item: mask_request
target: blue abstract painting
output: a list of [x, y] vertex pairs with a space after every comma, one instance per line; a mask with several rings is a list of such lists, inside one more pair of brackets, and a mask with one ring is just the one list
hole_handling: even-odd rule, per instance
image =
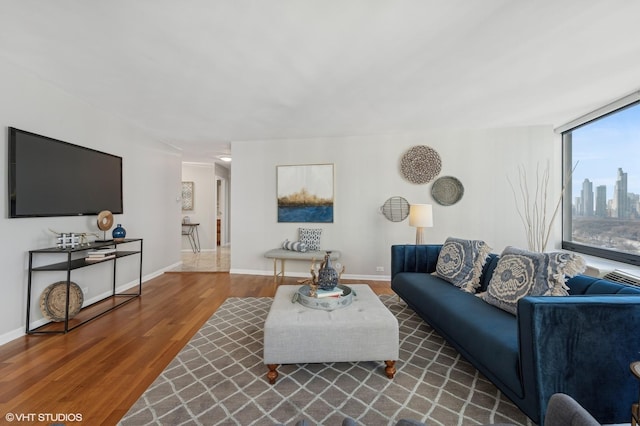
[[333, 223], [334, 199], [334, 169], [333, 164], [314, 164], [312, 165], [297, 165], [277, 166], [277, 188], [278, 222], [306, 222]]

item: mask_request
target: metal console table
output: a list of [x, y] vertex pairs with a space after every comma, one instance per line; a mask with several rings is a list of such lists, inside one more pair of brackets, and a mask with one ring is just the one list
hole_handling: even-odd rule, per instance
[[[118, 242], [114, 241], [94, 242], [77, 246], [73, 248], [62, 248], [54, 247], [29, 251], [29, 265], [26, 322], [26, 334], [61, 334], [66, 333], [84, 324], [109, 312], [140, 296], [142, 291], [142, 265], [143, 239], [126, 239]], [[88, 317], [70, 324], [69, 311], [69, 303], [71, 280], [71, 271], [105, 262], [113, 262], [113, 286], [111, 295], [81, 309], [84, 310], [110, 298], [115, 299], [104, 309], [99, 310]], [[32, 273], [42, 271], [59, 271], [66, 272], [66, 302], [64, 328], [46, 329], [50, 324], [46, 324], [31, 330], [30, 322], [32, 290]], [[139, 272], [137, 289], [132, 292], [116, 293], [116, 276], [118, 259], [132, 255], [139, 255]], [[97, 261], [89, 261], [85, 260], [84, 252], [102, 248], [116, 248], [115, 257]], [[40, 254], [53, 254], [66, 255], [66, 260], [61, 262], [37, 266], [33, 266], [34, 262], [34, 256]], [[121, 245], [139, 243], [139, 250], [120, 250]]]

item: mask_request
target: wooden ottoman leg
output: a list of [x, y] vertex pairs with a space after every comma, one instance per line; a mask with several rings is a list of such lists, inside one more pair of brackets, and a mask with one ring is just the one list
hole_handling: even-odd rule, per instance
[[267, 366], [269, 370], [267, 374], [267, 378], [268, 378], [270, 384], [275, 384], [276, 380], [278, 376], [278, 372], [276, 370], [278, 366], [278, 364], [268, 364]]
[[388, 360], [386, 361], [385, 362], [386, 366], [385, 371], [386, 374], [389, 379], [393, 379], [395, 375], [396, 371], [395, 365], [396, 361]]

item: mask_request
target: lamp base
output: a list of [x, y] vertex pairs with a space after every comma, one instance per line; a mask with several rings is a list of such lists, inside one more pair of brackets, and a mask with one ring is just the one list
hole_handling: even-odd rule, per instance
[[424, 228], [422, 227], [417, 227], [416, 230], [416, 245], [422, 245], [426, 243], [426, 241], [424, 235]]

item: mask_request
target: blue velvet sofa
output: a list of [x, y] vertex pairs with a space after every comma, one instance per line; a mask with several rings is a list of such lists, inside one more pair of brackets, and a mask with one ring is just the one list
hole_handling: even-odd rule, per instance
[[[432, 274], [435, 270], [441, 245], [393, 245], [392, 250], [391, 287], [405, 302], [536, 423], [543, 424], [548, 400], [555, 393], [561, 392], [572, 396], [601, 423], [629, 423], [631, 403], [637, 402], [639, 384], [629, 371], [630, 362], [640, 360], [640, 289], [580, 274], [568, 280], [569, 296], [527, 296], [518, 301], [516, 316], [486, 303], [475, 295], [465, 292]], [[479, 292], [486, 290], [499, 257], [491, 253], [483, 268]]]

